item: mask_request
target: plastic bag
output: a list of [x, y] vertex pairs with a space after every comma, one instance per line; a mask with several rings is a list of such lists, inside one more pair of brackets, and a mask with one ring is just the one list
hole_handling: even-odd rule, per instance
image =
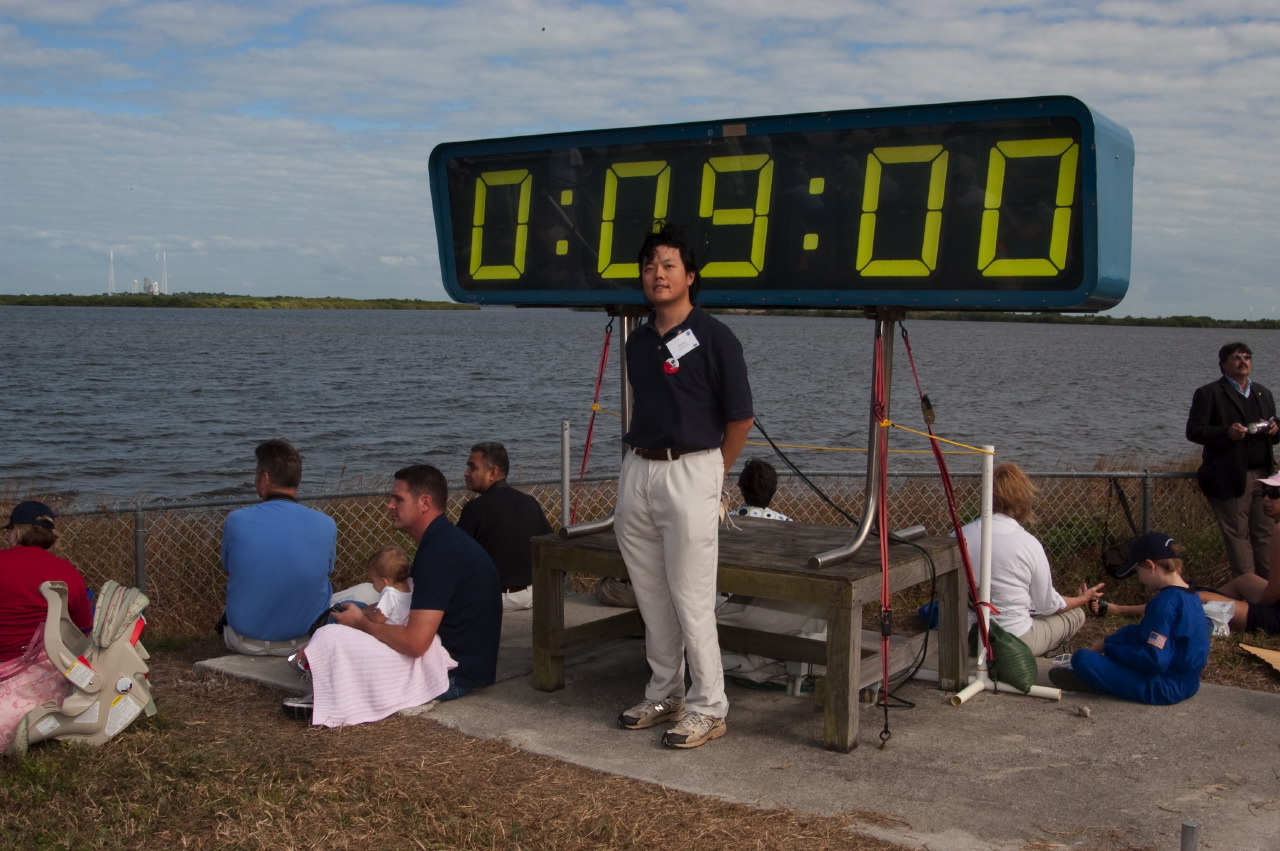
[[1228, 600], [1213, 600], [1204, 603], [1203, 606], [1206, 617], [1211, 624], [1210, 635], [1219, 637], [1230, 635], [1230, 623], [1235, 611], [1235, 602]]
[[[993, 657], [988, 664], [991, 678], [1011, 685], [1024, 693], [1028, 693], [1035, 682], [1038, 670], [1036, 660], [1027, 644], [1018, 637], [1010, 634], [994, 620], [989, 620], [988, 625], [988, 633], [991, 644]], [[978, 633], [976, 622], [970, 629], [970, 646], [976, 656]]]

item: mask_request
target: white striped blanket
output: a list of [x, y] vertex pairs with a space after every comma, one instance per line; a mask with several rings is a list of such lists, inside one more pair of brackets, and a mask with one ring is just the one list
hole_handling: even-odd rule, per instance
[[422, 657], [411, 658], [392, 649], [365, 632], [333, 623], [317, 630], [305, 650], [312, 675], [314, 701], [312, 724], [329, 727], [366, 723], [382, 719], [400, 710], [427, 703], [448, 689], [448, 671], [457, 665], [436, 636]]

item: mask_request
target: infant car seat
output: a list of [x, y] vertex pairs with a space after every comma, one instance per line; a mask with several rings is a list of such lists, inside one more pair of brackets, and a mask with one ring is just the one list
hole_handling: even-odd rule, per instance
[[44, 630], [44, 647], [50, 660], [74, 687], [61, 704], [50, 700], [31, 710], [22, 720], [8, 754], [22, 757], [28, 745], [51, 738], [100, 745], [129, 725], [142, 712], [150, 716], [156, 712], [147, 677], [149, 655], [139, 639], [146, 623], [141, 614], [150, 601], [138, 588], [127, 588], [109, 579], [98, 594], [91, 634], [86, 637], [70, 618], [67, 608], [67, 588], [64, 582], [50, 581], [42, 583], [39, 590], [49, 604]]

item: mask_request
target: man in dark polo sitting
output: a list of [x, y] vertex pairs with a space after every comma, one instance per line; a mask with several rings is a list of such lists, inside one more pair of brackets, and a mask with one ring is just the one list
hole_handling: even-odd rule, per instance
[[473, 446], [467, 460], [464, 478], [467, 489], [479, 495], [463, 506], [457, 525], [481, 545], [496, 565], [502, 585], [504, 612], [532, 608], [530, 538], [552, 532], [540, 504], [534, 497], [511, 486], [508, 481], [509, 459], [503, 443], [483, 442]]

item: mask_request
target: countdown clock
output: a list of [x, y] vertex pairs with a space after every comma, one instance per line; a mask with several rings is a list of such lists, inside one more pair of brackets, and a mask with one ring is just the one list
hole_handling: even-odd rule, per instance
[[430, 157], [430, 177], [444, 286], [452, 298], [464, 303], [573, 306], [643, 304], [636, 251], [657, 222], [670, 223], [694, 248], [703, 278], [698, 301], [705, 306], [843, 307], [1079, 311], [1099, 311], [1120, 302], [1129, 283], [1133, 150], [1131, 134], [1072, 97], [1051, 97], [790, 115], [448, 143], [437, 146]]

